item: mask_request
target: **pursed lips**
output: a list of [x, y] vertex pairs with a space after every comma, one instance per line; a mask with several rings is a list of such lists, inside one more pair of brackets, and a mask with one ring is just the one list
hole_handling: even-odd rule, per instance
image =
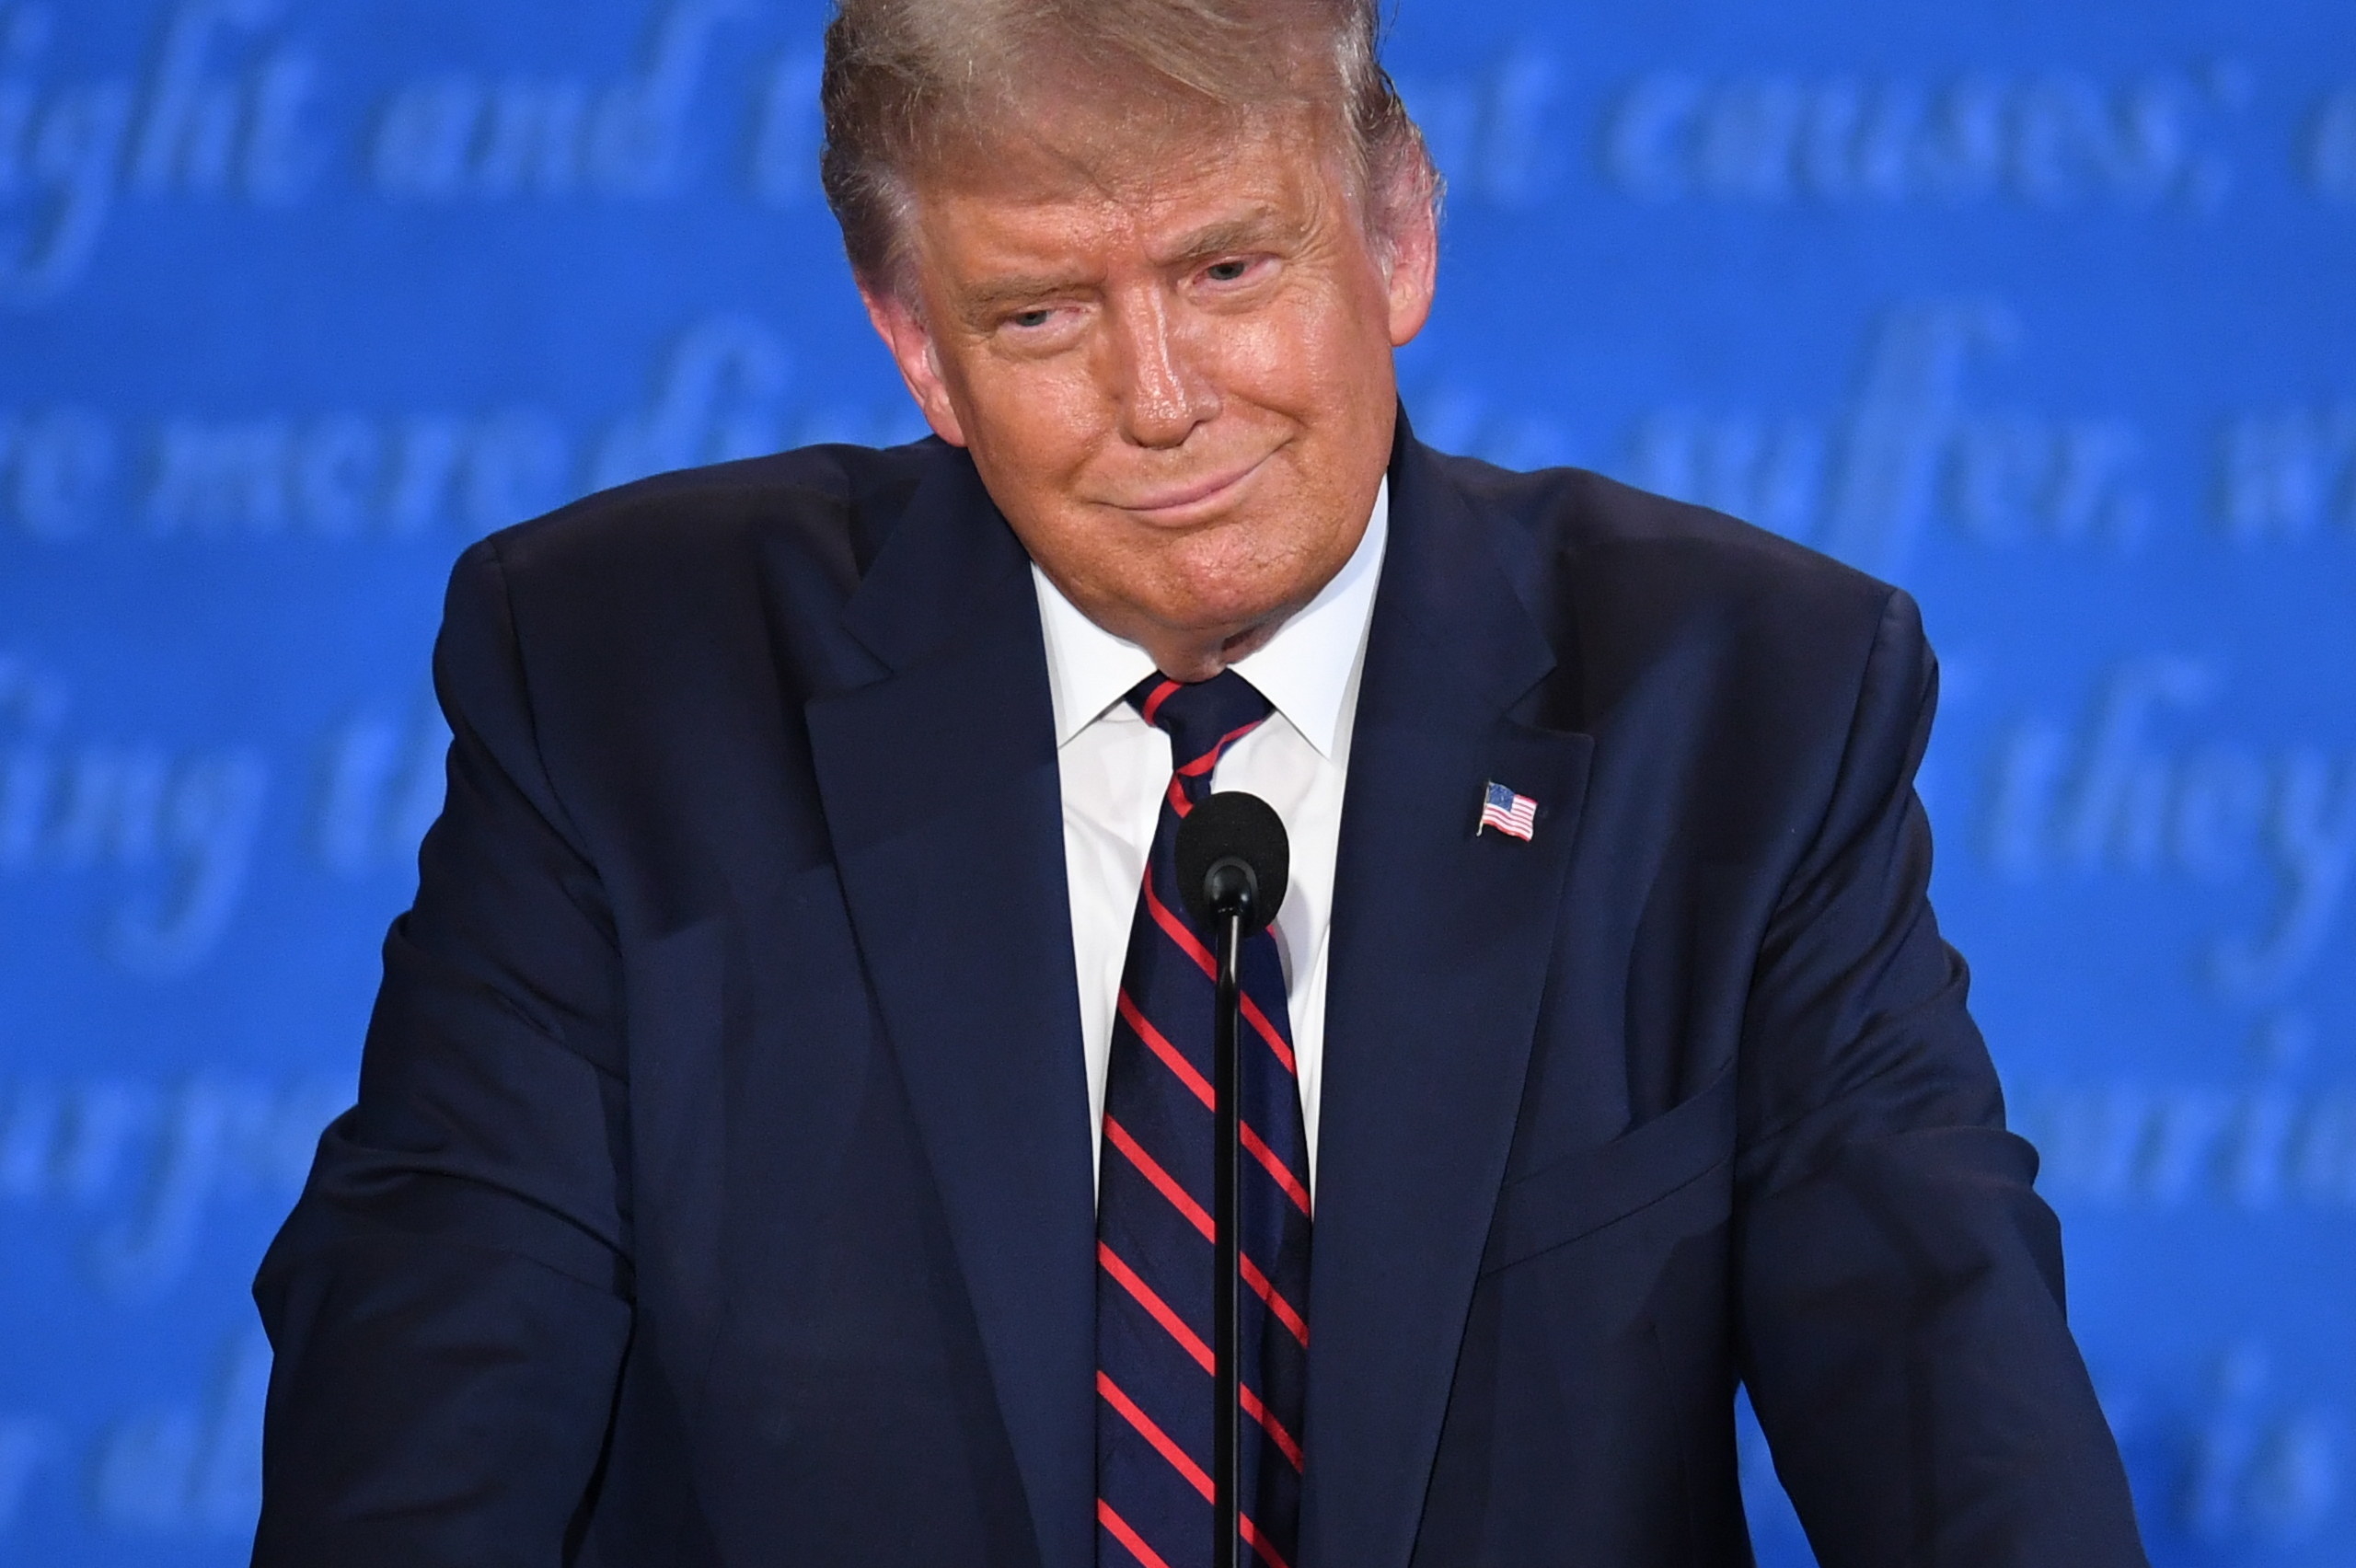
[[1135, 501], [1112, 502], [1117, 509], [1150, 519], [1184, 520], [1181, 515], [1218, 500], [1257, 472], [1274, 453], [1268, 453], [1204, 478], [1168, 487]]

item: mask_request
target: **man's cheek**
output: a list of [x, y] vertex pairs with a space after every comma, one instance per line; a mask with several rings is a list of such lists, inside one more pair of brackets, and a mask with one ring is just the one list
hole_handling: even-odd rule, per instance
[[999, 421], [1044, 451], [1086, 440], [1091, 426], [1102, 422], [1107, 400], [1077, 356], [1044, 363], [1022, 363], [996, 375], [987, 395]]
[[1226, 363], [1228, 389], [1267, 406], [1294, 413], [1317, 401], [1318, 389], [1345, 386], [1353, 367], [1341, 363], [1335, 335], [1317, 315], [1295, 309], [1274, 311], [1253, 318], [1229, 339]]

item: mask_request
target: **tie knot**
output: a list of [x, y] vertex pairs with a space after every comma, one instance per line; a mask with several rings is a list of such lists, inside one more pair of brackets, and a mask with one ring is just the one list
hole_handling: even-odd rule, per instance
[[1172, 736], [1174, 770], [1195, 787], [1187, 792], [1196, 795], [1207, 791], [1209, 777], [1224, 749], [1268, 718], [1273, 704], [1241, 675], [1230, 669], [1208, 680], [1188, 685], [1157, 674], [1141, 682], [1126, 698], [1148, 721]]

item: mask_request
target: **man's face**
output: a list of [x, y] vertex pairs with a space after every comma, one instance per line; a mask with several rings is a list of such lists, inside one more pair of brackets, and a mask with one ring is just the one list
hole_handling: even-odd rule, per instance
[[[1201, 679], [1249, 651], [1339, 571], [1359, 541], [1392, 444], [1396, 408], [1392, 352], [1419, 330], [1431, 303], [1435, 243], [1428, 221], [1407, 226], [1388, 266], [1372, 244], [1337, 159], [1301, 123], [1155, 145], [1115, 181], [1080, 179], [1069, 160], [1012, 152], [986, 172], [930, 181], [919, 190], [910, 242], [913, 301], [871, 294], [868, 306], [935, 432], [964, 448], [1033, 559], [1085, 614], [1151, 651], [1167, 674]], [[1074, 110], [1074, 124], [1041, 128], [1047, 145], [1086, 144], [1095, 130]]]

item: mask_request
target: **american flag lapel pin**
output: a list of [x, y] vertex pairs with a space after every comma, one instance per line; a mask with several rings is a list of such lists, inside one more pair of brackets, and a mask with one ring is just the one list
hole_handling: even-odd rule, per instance
[[1525, 841], [1532, 840], [1537, 803], [1534, 799], [1519, 794], [1503, 785], [1492, 781], [1486, 784], [1476, 836], [1491, 827]]

